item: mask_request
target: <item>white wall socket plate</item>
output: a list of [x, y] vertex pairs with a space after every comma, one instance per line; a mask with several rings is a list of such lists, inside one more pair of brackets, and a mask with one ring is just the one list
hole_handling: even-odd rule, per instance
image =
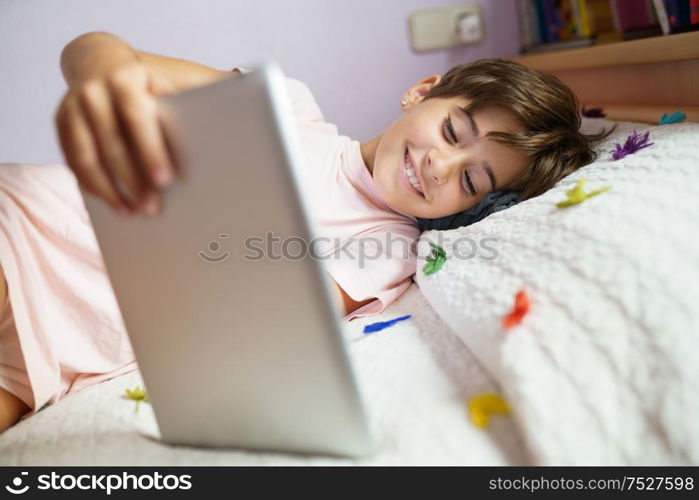
[[484, 36], [484, 23], [482, 9], [479, 3], [472, 2], [463, 4], [450, 5], [416, 11], [410, 14], [409, 21], [411, 44], [413, 49], [418, 52], [435, 50], [481, 42]]

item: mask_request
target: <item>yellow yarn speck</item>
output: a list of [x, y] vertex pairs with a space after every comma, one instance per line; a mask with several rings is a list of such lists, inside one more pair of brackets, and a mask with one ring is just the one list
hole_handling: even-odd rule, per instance
[[611, 189], [611, 186], [605, 186], [599, 189], [586, 193], [584, 191], [585, 179], [579, 179], [576, 184], [572, 189], [566, 191], [567, 199], [561, 202], [556, 203], [557, 208], [563, 208], [578, 204], [590, 198], [610, 189]]
[[125, 391], [126, 398], [136, 401], [135, 411], [139, 411], [139, 405], [142, 401], [145, 402], [149, 402], [149, 400], [145, 389], [140, 387], [141, 386], [137, 386], [131, 390], [127, 388]]
[[488, 425], [490, 415], [497, 414], [508, 415], [510, 412], [509, 408], [503, 398], [496, 394], [490, 393], [482, 393], [471, 398], [467, 403], [468, 412], [471, 419], [475, 426], [484, 430]]

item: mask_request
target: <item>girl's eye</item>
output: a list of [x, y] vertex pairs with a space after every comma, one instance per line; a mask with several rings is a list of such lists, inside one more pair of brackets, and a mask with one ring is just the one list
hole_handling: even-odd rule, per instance
[[458, 141], [457, 140], [450, 117], [448, 117], [445, 122], [445, 129], [447, 137], [447, 139], [451, 142], [455, 143]]
[[[458, 141], [449, 115], [445, 121], [445, 134], [450, 142], [455, 143], [459, 142]], [[464, 178], [468, 187], [467, 190], [469, 192], [474, 196], [476, 195], [476, 191], [469, 174], [466, 170], [464, 173]]]
[[468, 191], [474, 196], [476, 195], [476, 191], [469, 174], [466, 170], [464, 173], [464, 179], [465, 179], [468, 186]]

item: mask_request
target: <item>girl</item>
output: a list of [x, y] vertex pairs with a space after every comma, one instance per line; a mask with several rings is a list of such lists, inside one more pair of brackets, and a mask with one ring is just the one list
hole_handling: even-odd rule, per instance
[[[0, 430], [79, 389], [136, 369], [134, 358], [77, 185], [103, 200], [124, 217], [153, 216], [166, 209], [162, 192], [177, 179], [157, 116], [156, 98], [236, 75], [241, 70], [219, 71], [193, 62], [145, 53], [109, 33], [93, 32], [77, 37], [64, 48], [60, 62], [68, 87], [54, 118], [67, 165], [0, 165]], [[410, 87], [397, 100], [403, 113], [382, 134], [363, 144], [339, 134], [335, 126], [326, 122], [306, 85], [287, 78], [288, 95], [299, 132], [311, 202], [321, 235], [333, 243], [319, 250], [346, 320], [380, 313], [409, 287], [417, 266], [413, 244], [425, 225], [458, 214], [479, 214], [473, 221], [493, 211], [502, 195], [537, 196], [574, 170], [595, 160], [591, 144], [604, 136], [582, 136], [576, 98], [560, 81], [504, 59], [487, 59], [454, 67], [443, 76], [433, 74]], [[393, 251], [393, 244], [400, 243], [402, 252]], [[356, 258], [371, 251], [371, 259]]]

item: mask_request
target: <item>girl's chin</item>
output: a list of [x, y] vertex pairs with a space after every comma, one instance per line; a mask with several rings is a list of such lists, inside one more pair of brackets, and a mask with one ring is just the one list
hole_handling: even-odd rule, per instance
[[402, 213], [414, 216], [413, 211], [414, 213], [413, 207], [409, 204], [405, 203], [405, 201], [400, 199], [388, 199], [384, 198], [384, 201], [393, 209]]
[[408, 203], [407, 204], [404, 200], [403, 203], [388, 203], [393, 209], [407, 215], [415, 217], [426, 218], [430, 218], [424, 215], [420, 215], [421, 211], [414, 206], [414, 204]]

